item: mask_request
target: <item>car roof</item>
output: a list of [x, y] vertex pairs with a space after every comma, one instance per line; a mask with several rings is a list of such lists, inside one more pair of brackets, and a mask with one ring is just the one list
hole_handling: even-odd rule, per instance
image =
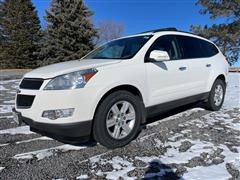
[[179, 34], [176, 32], [184, 33], [182, 34], [188, 35], [192, 35], [197, 36], [199, 35], [189, 32], [181, 31], [176, 28], [172, 27], [168, 27], [170, 28], [166, 28], [156, 29], [152, 30], [139, 33], [137, 33], [138, 35], [153, 34], [157, 34], [161, 33], [162, 34], [164, 32], [170, 32], [175, 34]]
[[168, 27], [170, 28], [166, 28], [156, 29], [152, 30], [139, 33], [136, 34], [132, 36], [133, 38], [133, 36], [148, 35], [162, 35], [166, 34], [181, 35], [193, 37], [201, 39], [212, 43], [211, 41], [201, 36], [190, 32], [183, 31], [177, 30], [179, 29], [172, 27]]
[[[172, 27], [168, 27], [170, 28], [164, 28], [151, 30], [143, 32], [138, 33], [133, 35], [130, 35], [118, 38], [118, 39], [122, 39], [127, 38], [140, 36], [161, 35], [180, 35], [193, 37], [207, 41], [215, 45], [216, 46], [214, 43], [207, 39], [201, 36], [190, 32], [183, 31], [177, 30], [179, 29]], [[115, 40], [117, 40], [116, 38]]]

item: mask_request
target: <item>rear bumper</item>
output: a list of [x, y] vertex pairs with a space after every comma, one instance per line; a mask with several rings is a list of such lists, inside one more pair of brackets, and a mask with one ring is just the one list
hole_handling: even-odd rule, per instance
[[57, 140], [65, 143], [74, 144], [81, 144], [88, 143], [93, 140], [91, 140], [91, 139], [92, 120], [75, 123], [54, 124], [45, 123], [37, 122], [31, 119], [27, 118], [23, 116], [18, 112], [14, 109], [12, 110], [17, 114], [20, 124], [23, 122], [28, 125], [30, 126], [30, 130], [39, 134], [50, 137]]

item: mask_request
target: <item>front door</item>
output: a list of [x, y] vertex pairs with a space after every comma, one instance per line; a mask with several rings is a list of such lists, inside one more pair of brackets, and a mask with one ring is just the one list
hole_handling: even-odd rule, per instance
[[[182, 56], [178, 46], [177, 39], [172, 35], [165, 35], [157, 39], [150, 48], [146, 55], [145, 59], [145, 63], [147, 75], [148, 88], [149, 96], [149, 101], [148, 106], [151, 106], [179, 99], [189, 96], [189, 90], [192, 84], [191, 69], [191, 62], [188, 60], [182, 60], [181, 57]], [[154, 50], [160, 50], [168, 52], [170, 59], [165, 61], [158, 62], [149, 59], [150, 52]]]

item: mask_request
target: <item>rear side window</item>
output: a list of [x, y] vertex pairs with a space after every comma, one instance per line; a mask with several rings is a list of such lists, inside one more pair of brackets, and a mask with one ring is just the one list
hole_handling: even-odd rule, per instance
[[218, 50], [213, 44], [201, 39], [196, 38], [187, 36], [181, 36], [179, 35], [175, 37], [177, 37], [180, 49], [182, 53], [182, 58], [184, 59], [203, 58], [207, 57], [211, 57], [217, 54], [218, 52]]

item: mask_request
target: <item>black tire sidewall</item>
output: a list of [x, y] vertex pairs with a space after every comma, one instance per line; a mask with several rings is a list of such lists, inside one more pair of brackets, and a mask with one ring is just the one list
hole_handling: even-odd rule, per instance
[[[217, 79], [214, 83], [212, 87], [208, 101], [208, 109], [215, 111], [217, 111], [222, 107], [225, 97], [226, 90], [226, 86], [225, 82], [219, 79]], [[218, 106], [215, 105], [214, 101], [215, 89], [217, 85], [221, 85], [223, 89], [223, 98], [221, 104]]]
[[[142, 116], [142, 111], [143, 111], [140, 98], [127, 91], [118, 91], [111, 94], [105, 98], [99, 106], [97, 110], [95, 115], [93, 129], [93, 133], [94, 139], [104, 146], [108, 147], [109, 148], [114, 148], [123, 146], [127, 144], [136, 137], [140, 129], [141, 121], [143, 117]], [[115, 103], [121, 101], [127, 101], [132, 104], [136, 114], [136, 118], [134, 126], [130, 134], [125, 137], [123, 139], [117, 140], [119, 139], [114, 139], [108, 132], [107, 128], [106, 127], [106, 118], [108, 113], [110, 109]]]

